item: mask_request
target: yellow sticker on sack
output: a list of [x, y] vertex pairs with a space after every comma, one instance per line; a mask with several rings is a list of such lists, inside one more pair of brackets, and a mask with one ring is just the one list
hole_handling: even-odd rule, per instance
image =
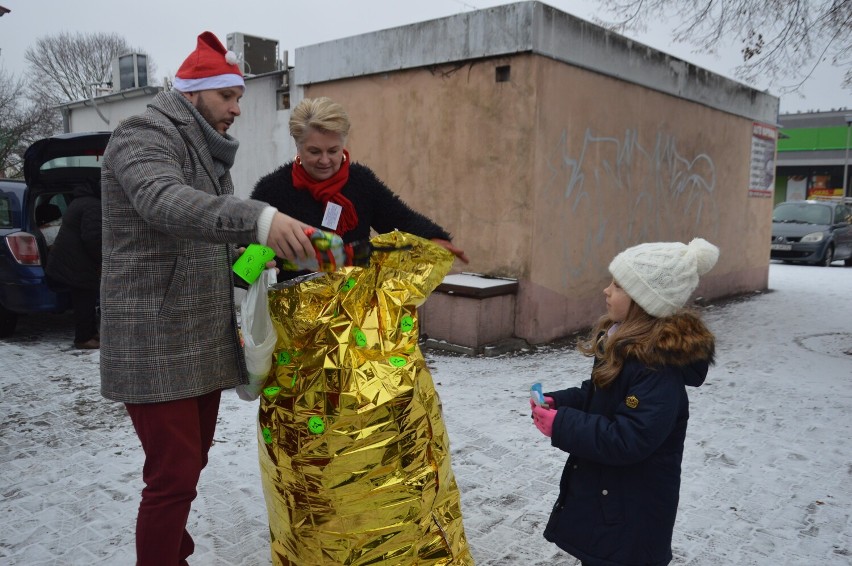
[[639, 402], [638, 398], [632, 395], [630, 396], [629, 396], [625, 399], [625, 403], [629, 408], [634, 409], [638, 407]]

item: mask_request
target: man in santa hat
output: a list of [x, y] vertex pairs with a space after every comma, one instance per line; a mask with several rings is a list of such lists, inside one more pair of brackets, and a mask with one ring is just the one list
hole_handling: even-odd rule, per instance
[[233, 53], [227, 51], [210, 31], [198, 35], [197, 46], [178, 69], [173, 90], [159, 93], [142, 114], [126, 119], [116, 128], [105, 151], [102, 168], [103, 260], [101, 291], [101, 391], [106, 398], [125, 403], [145, 454], [142, 497], [136, 524], [137, 566], [185, 564], [195, 545], [185, 527], [201, 470], [206, 464], [215, 429], [221, 391], [248, 381], [235, 315], [232, 266], [236, 255], [234, 243], [251, 241], [268, 245], [281, 257], [296, 261], [313, 252], [303, 224], [262, 202], [235, 198], [230, 172], [239, 143], [226, 132], [240, 113], [239, 103], [245, 84]]

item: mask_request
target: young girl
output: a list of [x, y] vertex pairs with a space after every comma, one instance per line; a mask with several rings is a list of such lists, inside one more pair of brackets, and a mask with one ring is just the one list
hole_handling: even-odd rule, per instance
[[617, 255], [608, 268], [614, 279], [605, 290], [607, 311], [578, 349], [594, 359], [591, 379], [583, 382], [581, 386], [545, 394], [545, 406], [531, 405], [535, 425], [558, 448], [570, 454], [561, 478], [559, 494], [543, 536], [580, 560], [584, 566], [607, 565], [666, 565], [672, 558], [671, 541], [678, 504], [682, 456], [689, 412], [686, 386], [701, 386], [714, 359], [715, 337], [694, 313], [682, 309], [698, 284], [698, 278], [715, 266], [720, 250], [700, 237], [686, 245], [679, 243], [647, 243], [630, 248]]

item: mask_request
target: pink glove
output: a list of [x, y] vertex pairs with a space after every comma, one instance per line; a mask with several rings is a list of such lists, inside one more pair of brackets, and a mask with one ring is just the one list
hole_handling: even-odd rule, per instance
[[[548, 408], [555, 408], [555, 401], [552, 397], [546, 396], [544, 396], [544, 402], [547, 404]], [[529, 400], [531, 409], [534, 409], [536, 406], [535, 402], [534, 402], [531, 397]]]
[[553, 424], [557, 411], [552, 409], [544, 409], [546, 408], [535, 406], [532, 411], [532, 416], [536, 427], [547, 437], [551, 437], [553, 432]]

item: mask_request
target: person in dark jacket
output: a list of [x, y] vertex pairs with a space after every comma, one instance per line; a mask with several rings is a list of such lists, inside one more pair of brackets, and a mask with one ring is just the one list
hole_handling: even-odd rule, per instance
[[[264, 201], [306, 224], [319, 227], [337, 233], [345, 243], [368, 239], [372, 229], [379, 233], [385, 233], [398, 229], [432, 241], [446, 248], [467, 264], [468, 260], [464, 252], [451, 244], [449, 233], [426, 216], [413, 210], [385, 185], [368, 166], [352, 162], [345, 147], [350, 128], [349, 117], [342, 106], [326, 97], [303, 99], [292, 111], [289, 123], [290, 132], [296, 144], [297, 154], [294, 161], [285, 164], [259, 180], [251, 195], [252, 199]], [[291, 278], [304, 273], [280, 270], [279, 280]]]
[[99, 349], [100, 341], [96, 309], [100, 290], [102, 248], [102, 222], [100, 182], [79, 183], [74, 190], [74, 197], [67, 209], [49, 254], [45, 272], [50, 280], [70, 287], [75, 323], [74, 347], [80, 349]]
[[698, 278], [716, 265], [719, 249], [698, 237], [689, 243], [650, 243], [632, 247], [617, 255], [608, 268], [614, 279], [605, 290], [607, 313], [599, 319], [588, 339], [579, 345], [581, 351], [594, 359], [592, 374], [580, 387], [545, 393], [543, 405], [530, 400], [535, 426], [551, 440], [551, 445], [570, 454], [562, 475], [559, 494], [543, 536], [588, 566], [653, 566], [668, 564], [672, 558], [671, 542], [678, 504], [683, 450], [689, 412], [686, 386], [700, 387], [715, 356], [715, 337], [696, 314], [683, 308], [698, 283]]

